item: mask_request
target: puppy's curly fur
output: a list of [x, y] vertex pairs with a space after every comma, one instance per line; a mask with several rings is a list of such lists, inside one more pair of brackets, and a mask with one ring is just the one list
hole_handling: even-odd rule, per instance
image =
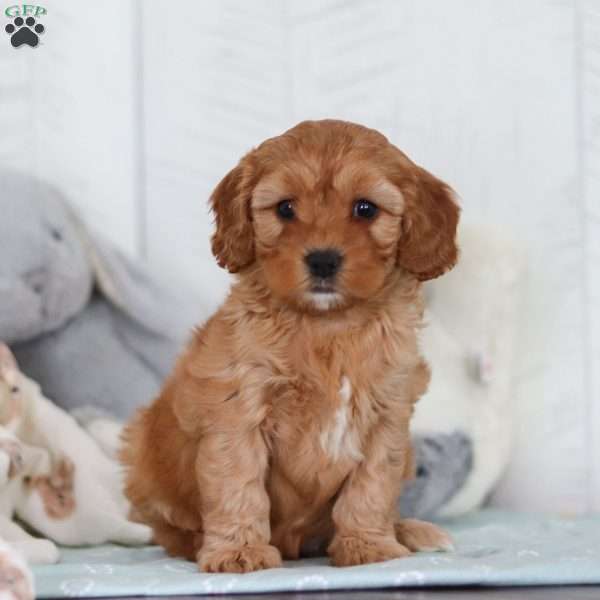
[[[430, 373], [418, 350], [417, 333], [422, 321], [421, 281], [437, 277], [452, 267], [458, 257], [455, 238], [459, 209], [448, 186], [409, 160], [380, 133], [355, 124], [330, 120], [305, 122], [251, 150], [219, 184], [210, 198], [217, 223], [211, 245], [220, 265], [239, 275], [225, 303], [195, 334], [154, 404], [140, 411], [126, 429], [122, 458], [128, 469], [127, 494], [139, 519], [153, 527], [156, 540], [172, 554], [196, 560], [200, 569], [213, 572], [243, 572], [280, 565], [281, 557], [296, 558], [309, 548], [324, 544], [334, 565], [353, 565], [401, 557], [420, 549], [444, 549], [451, 543], [444, 532], [425, 522], [398, 519], [394, 508], [403, 482], [412, 472], [409, 424], [415, 401], [426, 391]], [[317, 251], [336, 260], [322, 271], [311, 269], [306, 257]]]

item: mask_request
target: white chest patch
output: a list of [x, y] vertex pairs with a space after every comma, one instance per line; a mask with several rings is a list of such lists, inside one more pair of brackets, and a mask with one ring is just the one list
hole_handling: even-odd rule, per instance
[[345, 458], [350, 458], [357, 461], [362, 460], [363, 456], [357, 434], [351, 422], [351, 410], [352, 388], [350, 381], [346, 376], [343, 376], [338, 394], [340, 403], [331, 423], [321, 432], [320, 439], [321, 445], [324, 451], [335, 461]]

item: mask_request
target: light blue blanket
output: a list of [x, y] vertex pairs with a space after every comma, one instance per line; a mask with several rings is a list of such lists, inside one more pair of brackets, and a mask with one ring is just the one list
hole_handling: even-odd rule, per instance
[[456, 548], [453, 553], [425, 553], [398, 560], [360, 567], [331, 568], [324, 559], [287, 562], [283, 568], [242, 575], [210, 575], [199, 573], [193, 563], [168, 558], [158, 546], [133, 549], [115, 546], [64, 550], [62, 562], [57, 565], [36, 567], [34, 571], [38, 597], [206, 594], [362, 588], [390, 588], [424, 586], [491, 585], [600, 584], [600, 517], [566, 518], [508, 513], [487, 510], [445, 524], [453, 536]]

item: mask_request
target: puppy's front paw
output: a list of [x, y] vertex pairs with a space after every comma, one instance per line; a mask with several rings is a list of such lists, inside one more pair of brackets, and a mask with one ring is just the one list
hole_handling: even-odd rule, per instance
[[353, 566], [402, 558], [407, 556], [411, 553], [406, 547], [398, 543], [395, 539], [388, 537], [379, 537], [367, 536], [363, 537], [355, 536], [346, 536], [336, 535], [333, 540], [328, 549], [332, 564], [336, 566]]
[[263, 544], [258, 545], [230, 546], [200, 550], [196, 560], [201, 571], [217, 573], [244, 573], [264, 569], [280, 567], [282, 563], [281, 556], [278, 549], [271, 545]]
[[397, 540], [412, 551], [416, 552], [420, 551], [425, 552], [448, 551], [454, 550], [451, 538], [445, 531], [434, 524], [414, 519], [402, 519], [395, 524], [395, 531]]

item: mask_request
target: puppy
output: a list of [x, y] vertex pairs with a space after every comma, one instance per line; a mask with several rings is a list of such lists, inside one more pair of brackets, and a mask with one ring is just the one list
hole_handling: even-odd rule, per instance
[[430, 372], [418, 349], [417, 333], [422, 321], [421, 282], [441, 275], [457, 261], [455, 238], [459, 209], [448, 186], [409, 160], [380, 133], [352, 123], [328, 120], [304, 122], [250, 151], [216, 188], [210, 198], [217, 223], [211, 246], [220, 265], [239, 275], [224, 305], [195, 334], [154, 404], [138, 413], [125, 431], [122, 459], [128, 470], [126, 492], [139, 519], [153, 528], [155, 538], [170, 554], [194, 560], [206, 572], [244, 572], [279, 566], [282, 558], [297, 558], [307, 549], [323, 543], [334, 565], [348, 566], [404, 557], [412, 551], [447, 549], [451, 543], [444, 531], [424, 522], [399, 519], [395, 512], [397, 498], [412, 469], [409, 424], [414, 404], [427, 388]]

